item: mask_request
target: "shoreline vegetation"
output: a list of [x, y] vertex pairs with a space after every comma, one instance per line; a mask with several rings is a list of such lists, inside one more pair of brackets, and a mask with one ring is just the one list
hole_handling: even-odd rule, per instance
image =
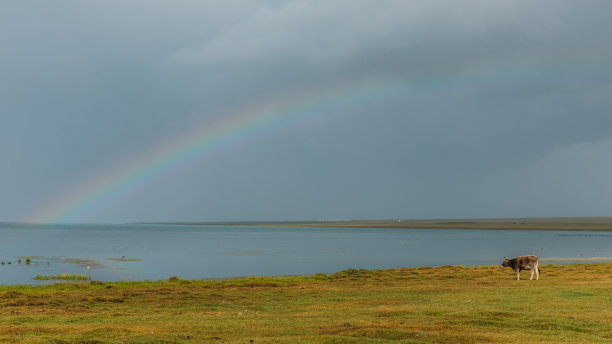
[[220, 222], [142, 222], [138, 224], [201, 225], [232, 226], [255, 226], [278, 227], [323, 227], [356, 228], [409, 228], [432, 229], [461, 229], [506, 230], [545, 230], [568, 231], [612, 231], [612, 217], [565, 217], [563, 218], [509, 218], [487, 219], [427, 219], [423, 220], [407, 219], [381, 220], [352, 220], [288, 221], [242, 221]]
[[91, 276], [84, 274], [75, 274], [61, 273], [63, 274], [53, 275], [38, 275], [34, 277], [34, 280], [50, 280], [52, 281], [57, 280], [78, 281], [86, 281], [91, 280]]
[[280, 277], [251, 277], [225, 280], [183, 280], [177, 277], [155, 282], [89, 282], [32, 286], [0, 286], [0, 342], [17, 343], [334, 343], [609, 343], [612, 338], [612, 263], [586, 263], [570, 265], [543, 264], [539, 281], [530, 281], [525, 272], [517, 282], [514, 271], [498, 266], [453, 266], [367, 270], [350, 269], [332, 274]]

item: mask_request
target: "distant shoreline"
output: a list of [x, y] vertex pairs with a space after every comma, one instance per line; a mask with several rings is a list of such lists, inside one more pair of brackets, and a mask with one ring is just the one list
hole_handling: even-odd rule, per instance
[[142, 222], [137, 224], [197, 225], [236, 226], [294, 227], [320, 227], [343, 228], [384, 228], [459, 229], [504, 230], [544, 230], [567, 231], [612, 231], [612, 217], [567, 217], [565, 218], [510, 218], [488, 219], [438, 219], [416, 220], [403, 219], [389, 220], [364, 220], [318, 221], [236, 221], [214, 222]]

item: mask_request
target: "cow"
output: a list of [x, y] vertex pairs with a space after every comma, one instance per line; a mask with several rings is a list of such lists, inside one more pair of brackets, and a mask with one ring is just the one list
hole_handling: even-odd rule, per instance
[[531, 276], [530, 280], [534, 279], [533, 278], [534, 272], [536, 273], [536, 280], [539, 280], [539, 275], [540, 271], [539, 267], [539, 258], [534, 255], [528, 255], [524, 256], [520, 256], [513, 259], [509, 259], [505, 257], [503, 263], [500, 265], [503, 267], [511, 267], [517, 274], [517, 280], [520, 280], [520, 270], [531, 270]]

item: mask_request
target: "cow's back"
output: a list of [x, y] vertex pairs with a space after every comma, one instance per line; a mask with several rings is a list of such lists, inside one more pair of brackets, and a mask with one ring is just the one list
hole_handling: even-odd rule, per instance
[[516, 258], [516, 267], [520, 269], [531, 269], [532, 267], [536, 267], [539, 263], [539, 257], [538, 257], [534, 255], [529, 255], [525, 256], [520, 256]]

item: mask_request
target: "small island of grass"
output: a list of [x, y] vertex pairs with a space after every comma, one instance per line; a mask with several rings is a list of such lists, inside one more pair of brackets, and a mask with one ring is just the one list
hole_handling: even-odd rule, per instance
[[33, 278], [36, 280], [79, 280], [83, 281], [87, 280], [91, 280], [91, 277], [87, 275], [83, 274], [72, 274], [62, 273], [64, 274], [54, 275], [38, 275]]

